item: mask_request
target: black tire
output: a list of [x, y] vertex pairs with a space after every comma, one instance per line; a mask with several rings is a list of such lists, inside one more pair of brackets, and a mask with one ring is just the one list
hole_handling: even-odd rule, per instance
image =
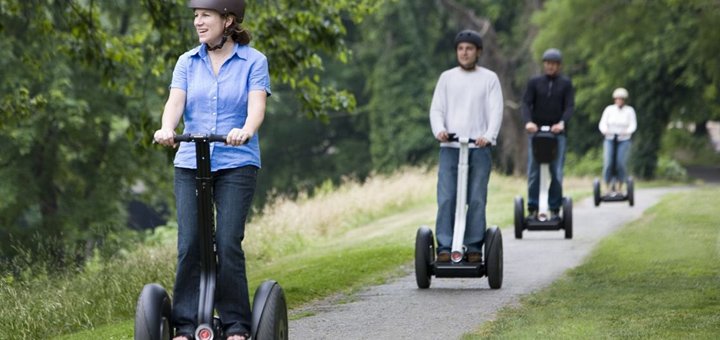
[[632, 177], [629, 177], [627, 181], [627, 195], [630, 207], [634, 206], [634, 181]]
[[593, 182], [593, 192], [594, 202], [595, 208], [599, 206], [601, 201], [600, 184], [600, 180], [596, 178]]
[[252, 338], [259, 340], [288, 340], [288, 325], [287, 306], [285, 296], [281, 287], [276, 281], [269, 280], [262, 283], [256, 291], [253, 301], [253, 309]]
[[565, 239], [572, 239], [573, 235], [572, 207], [572, 199], [569, 197], [565, 197], [563, 204], [563, 225], [565, 232]]
[[522, 239], [523, 232], [525, 223], [524, 210], [524, 202], [522, 197], [519, 196], [514, 199], [514, 216], [515, 238], [518, 239]]
[[426, 289], [430, 287], [432, 275], [431, 266], [434, 261], [435, 249], [433, 235], [432, 231], [427, 227], [420, 227], [417, 232], [416, 236], [415, 253], [415, 270], [417, 286], [421, 289]]
[[503, 281], [503, 248], [501, 230], [494, 226], [487, 229], [485, 235], [485, 260], [486, 274], [490, 288], [493, 289], [500, 289]]
[[171, 322], [171, 301], [166, 291], [162, 286], [153, 283], [145, 285], [137, 301], [134, 330], [134, 340], [166, 340], [172, 338], [173, 332]]

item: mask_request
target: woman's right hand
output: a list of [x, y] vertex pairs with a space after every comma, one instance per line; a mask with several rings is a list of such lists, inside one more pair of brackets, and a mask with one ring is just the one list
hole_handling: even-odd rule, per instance
[[174, 130], [168, 129], [158, 129], [154, 134], [154, 141], [159, 144], [166, 146], [171, 146], [175, 148], [176, 144], [174, 140], [175, 134]]

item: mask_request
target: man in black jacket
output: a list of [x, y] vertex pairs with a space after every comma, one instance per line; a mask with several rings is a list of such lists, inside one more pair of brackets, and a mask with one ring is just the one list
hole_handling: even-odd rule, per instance
[[[565, 130], [566, 124], [572, 115], [574, 108], [574, 92], [572, 83], [570, 79], [560, 74], [562, 55], [559, 50], [552, 48], [544, 52], [543, 57], [544, 74], [530, 79], [523, 97], [522, 106], [522, 112], [526, 130], [532, 136], [541, 126], [550, 126], [551, 131], [557, 135], [558, 145], [557, 157], [550, 165], [551, 182], [549, 192], [548, 205], [552, 214], [551, 218], [557, 218], [562, 203], [562, 183], [566, 141]], [[532, 147], [532, 139], [530, 137], [528, 155], [528, 207], [530, 214], [529, 218], [536, 218], [539, 204], [540, 168], [533, 156]]]

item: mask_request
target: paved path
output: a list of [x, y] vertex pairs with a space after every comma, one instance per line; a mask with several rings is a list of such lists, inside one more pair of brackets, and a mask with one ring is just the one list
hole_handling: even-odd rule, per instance
[[476, 329], [482, 322], [493, 319], [498, 309], [509, 304], [516, 303], [521, 295], [530, 293], [548, 285], [569, 268], [578, 266], [600, 240], [627, 222], [637, 219], [645, 209], [655, 204], [665, 193], [682, 189], [662, 189], [636, 190], [635, 207], [629, 207], [627, 203], [607, 203], [595, 208], [589, 198], [574, 205], [574, 240], [564, 240], [562, 231], [544, 232], [525, 232], [523, 240], [515, 240], [510, 229], [504, 230], [504, 280], [502, 289], [490, 290], [486, 278], [476, 279], [433, 279], [429, 290], [417, 289], [414, 273], [387, 284], [368, 288], [353, 296], [347, 304], [321, 303], [314, 306], [315, 315], [290, 322], [290, 339], [456, 339], [465, 333]]

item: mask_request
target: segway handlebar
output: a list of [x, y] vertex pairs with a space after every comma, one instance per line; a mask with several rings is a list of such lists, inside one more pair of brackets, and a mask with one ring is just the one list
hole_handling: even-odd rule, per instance
[[209, 134], [183, 134], [181, 135], [177, 135], [173, 138], [175, 142], [196, 142], [200, 141], [213, 142], [225, 142], [227, 139], [227, 135]]
[[[457, 134], [453, 133], [448, 133], [448, 142], [461, 142], [461, 139], [463, 138], [458, 137]], [[477, 141], [476, 140], [472, 138], [468, 138], [467, 141], [468, 143], [473, 144]]]
[[[183, 134], [174, 136], [174, 142], [202, 142], [204, 141], [209, 143], [216, 142], [226, 142], [227, 138], [227, 135], [211, 134]], [[246, 139], [243, 144], [247, 144], [249, 141], [249, 139]]]
[[533, 137], [546, 138], [555, 138], [556, 134], [551, 131], [551, 126], [545, 125], [538, 127], [538, 130], [534, 133], [532, 135]]

